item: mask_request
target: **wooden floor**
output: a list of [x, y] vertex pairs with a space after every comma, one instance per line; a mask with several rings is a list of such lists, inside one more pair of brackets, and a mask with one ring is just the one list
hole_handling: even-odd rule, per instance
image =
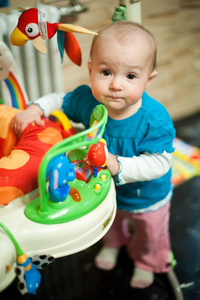
[[[147, 92], [165, 105], [174, 121], [200, 110], [200, 90], [199, 86], [200, 76], [200, 0], [141, 0], [142, 24], [150, 30], [154, 35], [157, 41], [158, 47], [158, 76], [152, 83]], [[87, 28], [96, 31], [105, 25], [111, 22], [111, 18], [115, 8], [119, 5], [119, 0], [80, 0], [80, 2], [85, 3], [89, 9], [86, 12], [78, 14], [73, 23]], [[80, 68], [72, 64], [66, 56], [64, 59], [63, 67], [64, 89], [66, 93], [81, 84], [89, 84], [87, 66], [92, 36], [80, 34], [76, 34], [76, 38], [80, 44], [82, 50], [83, 58], [82, 66]], [[15, 0], [11, 0], [11, 4], [19, 6], [31, 5], [31, 1]], [[45, 2], [64, 4], [69, 1], [42, 0]], [[32, 7], [36, 1], [32, 0]]]

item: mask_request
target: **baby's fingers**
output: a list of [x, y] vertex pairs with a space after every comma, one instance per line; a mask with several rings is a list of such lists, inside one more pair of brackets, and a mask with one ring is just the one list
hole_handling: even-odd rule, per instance
[[38, 116], [34, 121], [33, 123], [38, 126], [44, 126], [45, 125], [43, 120]]
[[21, 124], [17, 123], [14, 119], [11, 124], [11, 128], [18, 138], [20, 138], [24, 130], [27, 126], [29, 124]]

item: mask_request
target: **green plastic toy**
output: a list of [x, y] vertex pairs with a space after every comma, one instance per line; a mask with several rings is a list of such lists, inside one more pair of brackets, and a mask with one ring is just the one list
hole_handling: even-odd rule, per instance
[[71, 221], [81, 217], [92, 211], [103, 202], [109, 191], [111, 183], [111, 175], [108, 169], [102, 168], [96, 177], [92, 176], [87, 183], [83, 181], [75, 179], [67, 184], [71, 187], [71, 191], [64, 201], [60, 202], [54, 202], [49, 199], [49, 195], [47, 191], [46, 176], [48, 165], [53, 158], [63, 153], [69, 153], [68, 157], [70, 161], [79, 160], [85, 157], [90, 145], [98, 143], [102, 137], [106, 123], [107, 123], [108, 114], [106, 109], [103, 105], [99, 105], [94, 108], [90, 121], [90, 128], [72, 136], [62, 141], [51, 148], [44, 157], [40, 166], [38, 178], [40, 196], [28, 203], [25, 209], [25, 215], [31, 220], [38, 223], [47, 224], [57, 224]]

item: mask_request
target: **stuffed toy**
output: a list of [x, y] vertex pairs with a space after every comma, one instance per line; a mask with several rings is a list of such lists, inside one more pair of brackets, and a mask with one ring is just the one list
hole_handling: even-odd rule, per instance
[[[38, 187], [38, 183], [37, 179], [39, 166], [45, 154], [51, 147], [70, 135], [75, 133], [69, 128], [63, 128], [60, 124], [49, 119], [43, 118], [44, 126], [40, 127], [33, 124], [27, 126], [19, 140], [17, 138], [11, 128], [11, 124], [13, 119], [20, 109], [26, 109], [27, 97], [17, 77], [12, 70], [14, 63], [11, 53], [2, 41], [0, 47], [0, 79], [7, 87], [12, 100], [10, 106], [2, 104], [0, 106], [0, 200], [0, 204], [5, 205], [16, 198], [32, 191]], [[57, 33], [58, 47], [62, 60], [64, 49], [74, 64], [81, 65], [81, 50], [72, 32], [78, 32], [90, 34], [96, 34], [96, 33], [75, 25], [56, 23], [51, 24], [46, 21], [45, 14], [40, 11], [36, 8], [20, 9], [22, 13], [15, 28], [12, 33], [10, 38], [12, 45], [23, 46], [28, 40], [32, 40], [33, 44], [37, 50], [44, 54], [47, 52], [43, 39], [49, 40]]]
[[37, 50], [43, 54], [47, 54], [47, 49], [45, 43], [44, 45], [43, 39], [46, 40], [51, 39], [57, 32], [57, 37], [58, 47], [61, 57], [61, 63], [63, 59], [64, 48], [69, 58], [80, 67], [81, 63], [81, 51], [78, 42], [72, 32], [91, 34], [92, 35], [97, 35], [97, 33], [86, 29], [82, 27], [70, 24], [54, 23], [50, 23], [46, 21], [46, 15], [42, 12], [36, 8], [31, 8], [29, 9], [19, 9], [22, 13], [19, 18], [18, 23], [16, 27], [13, 31], [10, 38], [11, 44], [18, 46], [23, 46], [28, 40], [32, 41], [33, 45]]
[[24, 131], [19, 141], [11, 129], [11, 123], [13, 118], [20, 110], [1, 104], [0, 107], [0, 129], [1, 127], [0, 136], [0, 204], [6, 205], [11, 201], [18, 197], [28, 193], [32, 191], [38, 187], [37, 176], [38, 178], [38, 169], [44, 155], [51, 147], [62, 140], [63, 140], [61, 128], [55, 123], [43, 117], [44, 126], [40, 127], [33, 124], [29, 124]]

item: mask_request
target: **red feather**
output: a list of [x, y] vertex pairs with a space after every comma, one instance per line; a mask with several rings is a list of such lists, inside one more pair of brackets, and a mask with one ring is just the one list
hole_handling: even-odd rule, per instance
[[74, 63], [78, 65], [79, 66], [81, 66], [82, 59], [80, 46], [79, 45], [74, 35], [70, 32], [66, 32], [65, 35], [65, 45], [64, 43], [65, 50], [67, 54], [72, 61]]

